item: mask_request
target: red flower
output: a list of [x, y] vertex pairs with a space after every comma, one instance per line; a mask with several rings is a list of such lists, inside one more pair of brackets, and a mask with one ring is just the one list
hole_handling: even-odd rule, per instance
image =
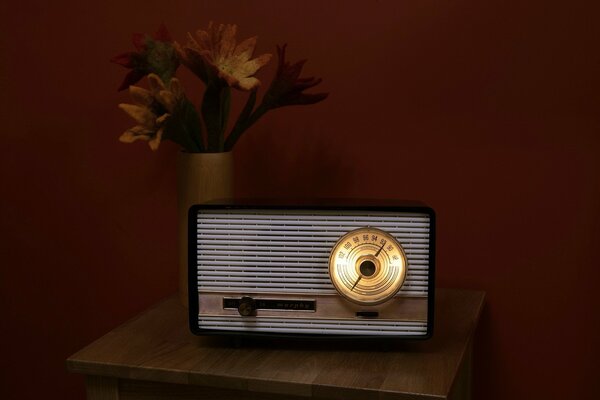
[[136, 51], [121, 53], [109, 60], [132, 70], [125, 76], [125, 78], [118, 90], [121, 91], [136, 83], [145, 76], [151, 73], [155, 73], [164, 81], [168, 83], [175, 73], [179, 65], [179, 62], [175, 51], [173, 47], [173, 40], [165, 25], [161, 24], [156, 32], [151, 36], [146, 34], [134, 33], [131, 38]]
[[285, 61], [285, 52], [287, 45], [285, 44], [281, 47], [277, 46], [278, 60], [278, 67], [276, 75], [264, 97], [263, 104], [270, 109], [290, 105], [304, 105], [313, 104], [323, 100], [328, 96], [328, 93], [321, 93], [311, 94], [303, 93], [303, 91], [319, 84], [323, 79], [312, 77], [304, 78], [298, 78], [301, 72], [304, 64], [307, 60], [301, 60], [293, 64]]

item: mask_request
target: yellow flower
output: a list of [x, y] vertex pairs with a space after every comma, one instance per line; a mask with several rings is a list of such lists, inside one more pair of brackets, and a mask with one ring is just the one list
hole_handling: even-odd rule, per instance
[[171, 79], [168, 89], [157, 74], [150, 74], [148, 77], [150, 91], [136, 86], [129, 86], [130, 95], [134, 104], [119, 104], [119, 107], [132, 117], [139, 124], [125, 131], [118, 140], [125, 143], [131, 143], [137, 140], [149, 141], [149, 145], [152, 150], [157, 150], [162, 139], [164, 131], [165, 123], [172, 114], [177, 103], [183, 96], [183, 91], [179, 82], [176, 78]]
[[221, 24], [217, 27], [210, 22], [206, 31], [202, 30], [197, 31], [195, 37], [188, 32], [188, 42], [184, 48], [177, 43], [173, 44], [178, 52], [183, 63], [202, 79], [207, 84], [209, 74], [210, 70], [226, 81], [229, 86], [248, 91], [253, 89], [260, 85], [260, 81], [253, 76], [259, 69], [268, 63], [271, 58], [272, 54], [264, 54], [252, 59], [256, 43], [257, 37], [248, 38], [237, 45], [235, 37], [237, 25], [225, 25]]

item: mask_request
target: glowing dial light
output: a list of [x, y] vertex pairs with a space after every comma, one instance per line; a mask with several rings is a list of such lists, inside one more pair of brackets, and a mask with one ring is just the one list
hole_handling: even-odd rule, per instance
[[405, 253], [399, 242], [391, 234], [379, 229], [368, 227], [357, 229], [346, 234], [336, 243], [331, 252], [329, 263], [329, 274], [332, 282], [340, 295], [355, 303], [363, 305], [374, 305], [382, 303], [393, 297], [401, 288], [405, 279], [407, 262]]

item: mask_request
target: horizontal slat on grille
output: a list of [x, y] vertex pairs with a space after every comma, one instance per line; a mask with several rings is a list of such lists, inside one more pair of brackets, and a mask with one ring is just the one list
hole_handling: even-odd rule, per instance
[[218, 330], [237, 331], [290, 333], [301, 334], [328, 334], [351, 335], [397, 335], [401, 334], [418, 336], [426, 334], [427, 326], [425, 322], [419, 322], [370, 320], [345, 320], [293, 318], [246, 317], [242, 319], [238, 317], [233, 318], [221, 316], [200, 316], [198, 322], [200, 328]]
[[342, 211], [270, 210], [202, 210], [198, 212], [197, 229], [198, 290], [203, 291], [265, 293], [281, 292], [292, 293], [311, 293], [332, 294], [336, 293], [328, 275], [328, 262], [331, 249], [340, 237], [352, 230], [368, 226], [379, 228], [393, 235], [402, 244], [408, 260], [406, 280], [398, 295], [427, 296], [429, 263], [429, 235], [430, 223], [428, 215], [416, 213]]

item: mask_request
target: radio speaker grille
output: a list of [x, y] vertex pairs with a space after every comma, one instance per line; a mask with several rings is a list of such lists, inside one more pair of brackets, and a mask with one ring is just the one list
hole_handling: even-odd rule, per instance
[[208, 210], [199, 210], [197, 217], [197, 275], [199, 292], [301, 293], [336, 294], [336, 290], [330, 280], [328, 272], [329, 253], [338, 239], [349, 231], [367, 226], [382, 229], [396, 237], [406, 252], [408, 263], [406, 281], [397, 296], [413, 296], [426, 297], [428, 290], [430, 220], [428, 214], [369, 211], [355, 211], [259, 210]]

